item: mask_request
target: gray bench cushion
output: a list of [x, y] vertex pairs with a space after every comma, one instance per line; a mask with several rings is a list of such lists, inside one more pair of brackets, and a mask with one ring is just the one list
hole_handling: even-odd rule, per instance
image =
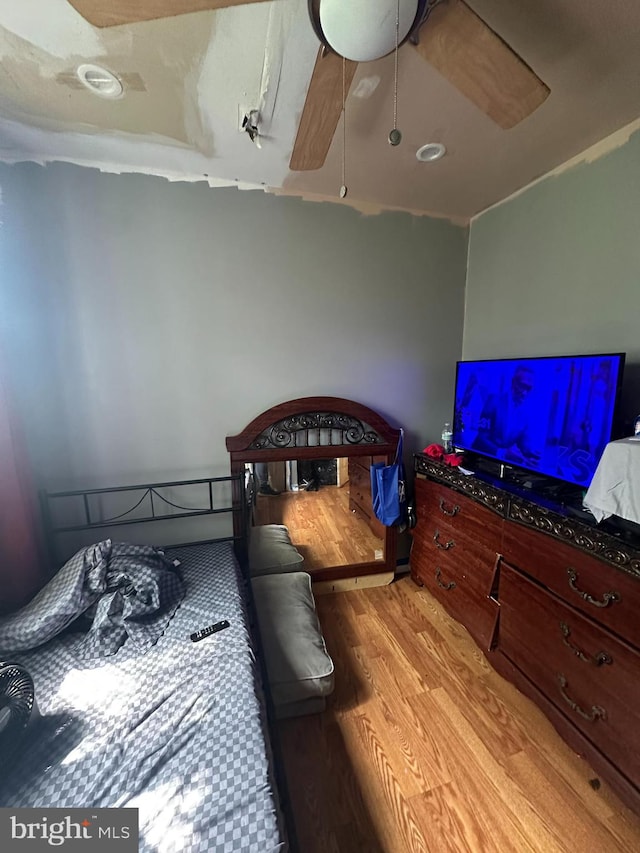
[[306, 700], [324, 697], [332, 692], [334, 685], [334, 665], [327, 651], [315, 608], [310, 576], [302, 571], [293, 573], [267, 575], [253, 578], [252, 585], [267, 672], [273, 701], [276, 709]]
[[300, 554], [292, 543], [286, 526], [277, 524], [254, 526], [250, 530], [248, 556], [250, 575], [255, 576], [277, 572], [301, 571], [304, 557]]

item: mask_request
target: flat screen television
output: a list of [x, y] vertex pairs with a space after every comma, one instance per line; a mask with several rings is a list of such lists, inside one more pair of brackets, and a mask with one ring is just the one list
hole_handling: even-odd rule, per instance
[[625, 353], [471, 361], [457, 362], [453, 430], [453, 444], [456, 449], [469, 451], [505, 464], [586, 488], [590, 483], [605, 446], [612, 439], [624, 365]]

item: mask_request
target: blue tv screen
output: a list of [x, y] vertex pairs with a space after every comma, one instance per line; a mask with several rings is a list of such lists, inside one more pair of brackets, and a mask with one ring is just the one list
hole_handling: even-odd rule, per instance
[[453, 443], [456, 448], [469, 451], [583, 487], [588, 487], [606, 444], [611, 440], [625, 357], [623, 353], [611, 354], [473, 361], [462, 361], [457, 364], [453, 429]]

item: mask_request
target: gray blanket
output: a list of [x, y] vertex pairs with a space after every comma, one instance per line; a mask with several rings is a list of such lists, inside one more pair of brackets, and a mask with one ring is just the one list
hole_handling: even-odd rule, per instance
[[85, 656], [112, 656], [128, 639], [140, 653], [154, 645], [162, 634], [184, 595], [184, 586], [177, 567], [158, 550], [150, 546], [115, 542], [106, 540], [77, 552], [33, 599], [16, 613], [0, 618], [0, 658], [39, 647], [68, 628], [86, 632], [80, 648]]

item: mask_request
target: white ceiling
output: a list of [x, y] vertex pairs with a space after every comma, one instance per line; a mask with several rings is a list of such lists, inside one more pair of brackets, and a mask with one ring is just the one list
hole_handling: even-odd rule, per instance
[[[362, 209], [404, 209], [464, 221], [551, 170], [640, 116], [640, 2], [633, 0], [467, 0], [468, 4], [525, 60], [551, 89], [551, 95], [535, 113], [511, 130], [502, 130], [455, 90], [407, 44], [399, 51], [398, 124], [404, 138], [397, 148], [386, 141], [393, 122], [393, 56], [359, 65], [347, 104], [346, 134], [340, 123], [324, 167], [314, 172], [291, 172], [288, 165], [318, 45], [307, 15], [307, 0], [278, 0], [106, 29], [94, 29], [64, 0], [0, 0], [0, 160], [68, 161], [112, 171], [136, 171], [220, 185], [234, 184], [307, 197], [337, 199], [342, 179], [343, 138], [346, 142], [345, 166], [348, 202]], [[83, 62], [97, 62], [114, 72], [124, 83], [125, 95], [116, 102], [98, 98], [79, 86], [74, 71]], [[415, 150], [431, 140], [445, 143], [449, 154], [433, 165], [417, 162]], [[244, 113], [260, 109], [260, 147], [240, 127]]]

